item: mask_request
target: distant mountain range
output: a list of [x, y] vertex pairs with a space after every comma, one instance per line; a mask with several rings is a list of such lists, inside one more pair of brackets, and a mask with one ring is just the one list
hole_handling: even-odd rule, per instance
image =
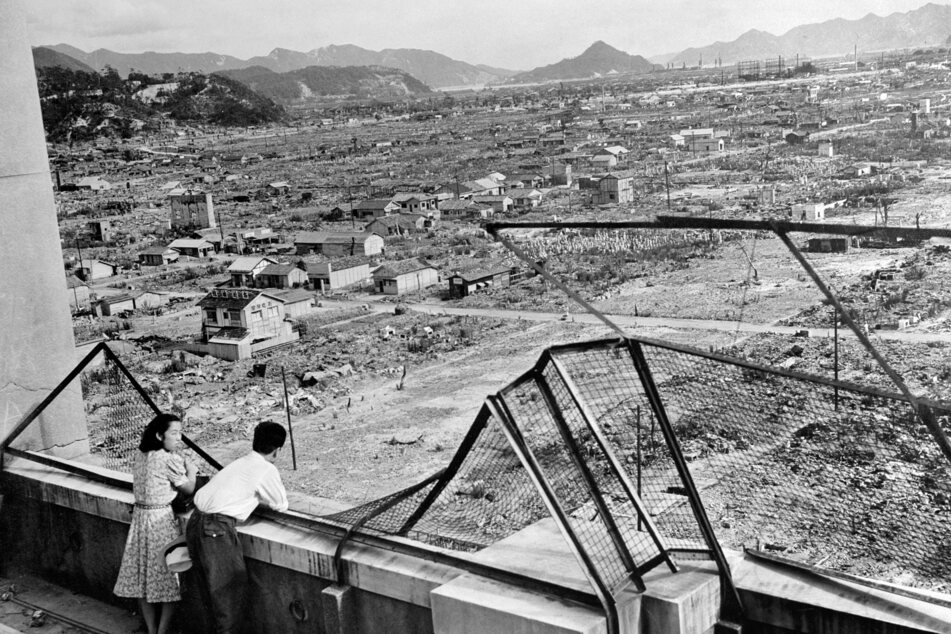
[[288, 105], [304, 102], [321, 97], [373, 98], [399, 98], [432, 93], [430, 88], [406, 72], [392, 68], [373, 66], [329, 67], [315, 66], [279, 73], [261, 66], [249, 68], [223, 71], [216, 73], [242, 83], [257, 93], [278, 103]]
[[275, 49], [266, 57], [258, 57], [248, 60], [249, 64], [265, 67], [276, 72], [285, 72], [312, 66], [373, 66], [395, 68], [406, 72], [427, 85], [440, 88], [453, 86], [478, 85], [498, 81], [516, 72], [499, 69], [486, 70], [489, 67], [478, 67], [429, 50], [409, 49], [384, 49], [378, 52], [351, 45], [330, 45], [304, 53], [283, 49]]
[[760, 60], [781, 55], [791, 61], [797, 55], [814, 58], [852, 54], [856, 46], [859, 54], [897, 49], [951, 45], [951, 6], [930, 3], [915, 10], [882, 17], [871, 14], [857, 20], [836, 19], [797, 27], [780, 36], [757, 30], [750, 30], [732, 42], [719, 42], [699, 48], [690, 48], [677, 54], [654, 57], [652, 61], [672, 64], [676, 67], [697, 65], [702, 57], [704, 65], [709, 65], [719, 58], [724, 65], [746, 60]]
[[95, 72], [91, 67], [85, 64], [69, 55], [59, 52], [47, 47], [36, 47], [32, 50], [34, 62], [34, 67], [38, 69], [42, 68], [59, 67], [74, 71]]
[[596, 42], [579, 56], [524, 72], [462, 62], [433, 51], [414, 49], [388, 49], [373, 51], [353, 45], [331, 45], [303, 52], [277, 48], [267, 55], [245, 60], [215, 53], [145, 53], [127, 54], [101, 49], [89, 53], [65, 44], [42, 48], [43, 63], [51, 63], [51, 53], [61, 53], [96, 70], [110, 66], [124, 76], [132, 69], [150, 75], [185, 72], [209, 73], [259, 67], [279, 74], [315, 66], [363, 66], [392, 68], [405, 72], [428, 86], [439, 88], [505, 83], [529, 83], [598, 77], [617, 73], [648, 72], [661, 68], [658, 64], [696, 66], [701, 60], [707, 67], [719, 59], [725, 65], [744, 60], [761, 60], [782, 55], [791, 61], [798, 54], [806, 59], [850, 54], [857, 45], [860, 54], [896, 49], [951, 45], [951, 5], [928, 4], [916, 10], [882, 17], [871, 14], [857, 20], [836, 19], [797, 27], [780, 36], [757, 30], [750, 30], [735, 40], [654, 57], [650, 60], [618, 50], [602, 42]]
[[305, 52], [276, 48], [267, 55], [244, 60], [235, 57], [213, 53], [159, 53], [151, 52], [128, 54], [101, 49], [88, 53], [66, 44], [58, 44], [47, 48], [65, 54], [98, 70], [110, 66], [124, 76], [133, 70], [151, 75], [166, 73], [191, 72], [207, 73], [256, 67], [260, 67], [279, 73], [315, 66], [380, 66], [402, 70], [427, 85], [440, 88], [454, 86], [477, 85], [501, 81], [517, 72], [486, 66], [477, 66], [456, 60], [432, 51], [413, 49], [388, 49], [373, 51], [353, 45], [332, 45]]
[[509, 83], [540, 83], [550, 81], [577, 79], [583, 79], [621, 73], [644, 73], [664, 68], [638, 55], [632, 55], [616, 49], [601, 41], [597, 41], [577, 57], [564, 59], [556, 63], [514, 75], [508, 79]]

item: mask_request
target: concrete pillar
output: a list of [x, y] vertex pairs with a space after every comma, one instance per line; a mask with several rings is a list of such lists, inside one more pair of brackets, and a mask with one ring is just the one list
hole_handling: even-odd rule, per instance
[[[5, 438], [27, 412], [56, 386], [76, 363], [66, 284], [37, 86], [21, 0], [0, 0], [0, 437]], [[78, 383], [62, 395], [14, 446], [35, 449], [48, 449], [61, 456], [71, 457], [88, 453], [87, 433]]]
[[349, 586], [332, 585], [325, 588], [321, 593], [321, 600], [324, 624], [324, 630], [329, 634], [356, 634], [356, 616], [354, 610], [353, 588]]
[[705, 634], [712, 631], [722, 632], [716, 628], [720, 601], [720, 585], [715, 563], [707, 561], [682, 561], [678, 573], [670, 573], [667, 568], [659, 566], [646, 574], [644, 580], [647, 589], [642, 598], [642, 634]]

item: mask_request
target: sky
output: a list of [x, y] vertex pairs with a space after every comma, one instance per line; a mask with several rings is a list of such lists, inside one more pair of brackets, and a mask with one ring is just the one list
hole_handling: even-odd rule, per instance
[[[925, 0], [706, 0], [572, 0], [487, 0], [462, 2], [455, 0], [104, 0], [20, 0], [27, 16], [30, 39], [33, 46], [66, 43], [88, 52], [100, 48], [126, 53], [154, 52], [213, 52], [248, 59], [280, 47], [304, 52], [332, 44], [352, 44], [376, 51], [386, 48], [415, 48], [432, 50], [462, 61], [523, 71], [578, 55], [598, 39], [626, 52], [648, 57], [733, 39], [753, 28], [780, 35], [796, 26], [835, 18], [858, 19], [872, 12], [880, 16], [912, 10], [926, 4]], [[933, 0], [938, 4], [949, 4], [951, 0]]]

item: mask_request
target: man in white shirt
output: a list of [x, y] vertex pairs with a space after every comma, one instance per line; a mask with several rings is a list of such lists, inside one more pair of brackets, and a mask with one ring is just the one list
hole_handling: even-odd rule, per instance
[[240, 631], [243, 624], [243, 615], [247, 591], [247, 573], [241, 545], [235, 529], [236, 522], [244, 522], [260, 503], [280, 512], [288, 509], [288, 500], [279, 472], [274, 463], [286, 439], [286, 430], [278, 423], [266, 421], [255, 426], [252, 451], [226, 466], [194, 495], [195, 509], [186, 526], [186, 537], [193, 564], [194, 576], [199, 586], [204, 604], [211, 607], [217, 634], [227, 634]]

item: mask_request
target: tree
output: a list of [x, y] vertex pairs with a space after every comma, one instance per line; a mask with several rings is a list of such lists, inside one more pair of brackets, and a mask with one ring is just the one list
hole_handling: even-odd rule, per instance
[[144, 73], [134, 70], [136, 69], [131, 69], [127, 78], [128, 82], [137, 82], [144, 86], [150, 85], [152, 82], [152, 78], [148, 75]]
[[101, 79], [100, 86], [104, 94], [108, 94], [120, 92], [124, 86], [124, 82], [116, 69], [108, 65], [107, 64], [100, 75]]

